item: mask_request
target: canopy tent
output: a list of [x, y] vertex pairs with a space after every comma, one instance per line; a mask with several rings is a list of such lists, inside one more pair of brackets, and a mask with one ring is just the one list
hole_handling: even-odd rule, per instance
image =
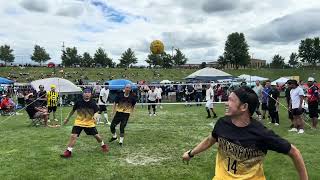
[[282, 77], [276, 80], [271, 82], [272, 85], [276, 85], [278, 82], [279, 85], [283, 85], [284, 84], [289, 80], [291, 80], [287, 77]]
[[217, 69], [213, 68], [207, 68], [209, 67], [205, 68], [204, 68], [193, 73], [186, 77], [185, 79], [190, 80], [201, 80], [210, 81], [214, 81], [222, 79], [233, 79], [233, 76], [227, 73]]
[[161, 83], [159, 84], [170, 84], [172, 82], [169, 80], [163, 80], [159, 82]]
[[45, 90], [48, 91], [50, 91], [50, 87], [52, 84], [56, 85], [56, 92], [63, 94], [78, 94], [82, 92], [81, 88], [76, 86], [75, 84], [68, 80], [60, 78], [45, 78], [47, 79], [42, 79], [34, 81], [31, 82], [31, 86], [37, 91], [39, 91], [39, 85], [43, 85]]
[[257, 76], [253, 76], [245, 74], [243, 74], [239, 76], [238, 77], [246, 81], [247, 82], [254, 82], [258, 80], [259, 81], [265, 81], [269, 79], [267, 78]]
[[112, 90], [120, 90], [124, 89], [125, 85], [130, 84], [132, 89], [133, 90], [137, 89], [137, 88], [136, 84], [132, 83], [130, 80], [122, 79], [117, 79], [115, 80], [105, 81], [109, 83], [109, 89]]
[[1, 77], [0, 78], [0, 84], [12, 84], [15, 83], [11, 80]]

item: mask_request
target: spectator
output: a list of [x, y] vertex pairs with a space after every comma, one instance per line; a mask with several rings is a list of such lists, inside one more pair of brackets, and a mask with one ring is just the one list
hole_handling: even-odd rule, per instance
[[49, 114], [46, 108], [43, 108], [39, 103], [39, 101], [36, 101], [36, 99], [32, 92], [25, 97], [26, 103], [27, 105], [26, 110], [28, 114], [31, 119], [39, 118], [43, 120], [45, 126], [47, 126], [47, 122], [48, 120]]
[[202, 85], [199, 81], [195, 86], [195, 101], [199, 103], [198, 105], [197, 103], [197, 106], [201, 106], [201, 103], [200, 103], [202, 100]]
[[13, 112], [15, 108], [15, 104], [11, 98], [10, 99], [9, 95], [2, 95], [3, 98], [2, 98], [1, 102], [0, 107], [3, 112], [8, 113]]
[[37, 94], [37, 99], [39, 103], [40, 106], [46, 106], [47, 104], [47, 98], [46, 93], [48, 93], [44, 90], [44, 86], [43, 85], [39, 85], [39, 92]]

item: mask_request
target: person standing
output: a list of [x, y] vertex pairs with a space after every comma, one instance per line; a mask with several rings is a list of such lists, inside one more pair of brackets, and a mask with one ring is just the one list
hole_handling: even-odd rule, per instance
[[194, 94], [194, 86], [190, 84], [191, 85], [187, 85], [185, 90], [186, 98], [186, 102], [185, 106], [188, 106], [186, 105], [192, 106], [192, 105], [188, 103], [191, 103], [193, 94]]
[[303, 111], [302, 106], [304, 97], [304, 93], [302, 88], [298, 86], [298, 84], [296, 80], [291, 80], [289, 83], [290, 87], [291, 85], [290, 98], [290, 110], [292, 111], [293, 117], [294, 127], [288, 131], [293, 132], [298, 132], [298, 134], [303, 134], [304, 132], [304, 121], [302, 118]]
[[84, 89], [83, 95], [82, 99], [77, 101], [73, 107], [73, 108], [66, 119], [65, 117], [64, 124], [65, 125], [66, 125], [73, 114], [77, 111], [77, 117], [76, 117], [67, 148], [61, 156], [61, 157], [66, 158], [70, 158], [72, 154], [73, 148], [76, 142], [82, 131], [83, 129], [87, 135], [93, 135], [99, 144], [100, 142], [103, 153], [104, 152], [108, 152], [109, 150], [108, 145], [104, 143], [95, 126], [96, 126], [96, 122], [95, 117], [97, 117], [98, 107], [95, 102], [92, 98], [92, 93], [90, 89]]
[[314, 78], [310, 77], [308, 79], [308, 85], [309, 87], [307, 91], [307, 98], [308, 104], [309, 116], [312, 120], [312, 128], [316, 129], [317, 128], [318, 114], [319, 95], [319, 89], [316, 85]]
[[213, 118], [217, 118], [217, 116], [213, 108], [214, 108], [214, 91], [212, 87], [214, 85], [207, 85], [206, 96], [206, 109], [208, 116], [207, 114], [207, 118], [211, 118], [210, 110], [211, 112], [212, 110], [213, 116]]
[[275, 126], [278, 126], [279, 124], [279, 112], [278, 114], [279, 108], [279, 99], [280, 93], [277, 87], [276, 88], [276, 84], [272, 84], [271, 89], [269, 92], [268, 105], [268, 111], [270, 115], [271, 121]]
[[131, 86], [132, 85], [128, 84], [125, 87], [124, 92], [116, 96], [115, 101], [113, 107], [113, 113], [114, 117], [111, 123], [110, 128], [112, 135], [112, 137], [109, 142], [111, 142], [117, 140], [116, 127], [120, 122], [120, 136], [119, 145], [122, 146], [123, 144], [124, 138], [125, 128], [127, 124], [129, 117], [133, 113], [136, 102], [136, 96], [135, 94], [131, 92]]
[[290, 109], [290, 102], [291, 98], [290, 95], [291, 87], [288, 85], [291, 80], [288, 80], [287, 84], [286, 82], [285, 96], [287, 104], [288, 112], [288, 118], [290, 119], [291, 123], [290, 128], [293, 128], [294, 127], [293, 118], [292, 111]]
[[266, 178], [264, 174], [263, 161], [269, 150], [288, 155], [292, 160], [295, 166], [301, 180], [307, 180], [308, 176], [306, 168], [301, 154], [297, 148], [286, 140], [276, 135], [273, 131], [269, 130], [261, 123], [252, 118], [253, 113], [255, 112], [258, 101], [258, 97], [252, 89], [248, 87], [241, 87], [229, 95], [227, 105], [229, 110], [225, 112], [225, 117], [220, 118], [215, 125], [213, 130], [207, 138], [206, 138], [193, 149], [186, 151], [182, 156], [183, 161], [188, 161], [198, 154], [208, 149], [217, 142], [218, 144], [215, 167], [215, 175], [213, 179], [218, 180], [231, 180], [235, 179], [258, 180], [265, 180]]
[[49, 116], [49, 120], [50, 118], [50, 113], [54, 114], [53, 115], [54, 122], [55, 121], [59, 121], [56, 118], [56, 114], [55, 114], [57, 110], [58, 101], [59, 95], [58, 97], [58, 92], [56, 92], [56, 85], [52, 85], [50, 86], [51, 90], [47, 92], [47, 105]]
[[262, 119], [265, 119], [267, 111], [268, 111], [268, 107], [269, 93], [271, 89], [271, 87], [270, 89], [271, 84], [270, 80], [267, 80], [264, 88], [262, 92], [262, 109], [263, 113], [262, 115]]
[[156, 109], [157, 91], [156, 93], [155, 88], [153, 85], [150, 90], [148, 92], [148, 98], [147, 96], [148, 101], [149, 105], [148, 103], [148, 108], [149, 116], [152, 116], [151, 109], [152, 106], [153, 112], [153, 116], [156, 116]]
[[199, 103], [197, 105], [197, 106], [201, 106], [202, 96], [202, 83], [201, 85], [200, 80], [195, 86], [194, 90], [195, 88], [195, 102]]
[[255, 111], [258, 116], [258, 120], [260, 120], [261, 122], [262, 118], [262, 115], [260, 111], [260, 105], [262, 101], [262, 92], [263, 88], [262, 85], [261, 85], [259, 80], [257, 80], [256, 83], [256, 85], [253, 89], [256, 94], [257, 94], [259, 102], [257, 107], [256, 111]]
[[99, 109], [98, 114], [99, 114], [97, 122], [97, 124], [104, 123], [102, 120], [101, 122], [101, 115], [103, 115], [104, 119], [105, 119], [105, 123], [109, 125], [111, 124], [108, 120], [107, 108], [107, 104], [110, 90], [109, 89], [109, 83], [107, 82], [106, 81], [105, 85], [100, 91], [98, 102]]
[[39, 85], [39, 90], [37, 94], [37, 99], [38, 101], [40, 106], [45, 107], [47, 106], [47, 93], [44, 89], [44, 86], [43, 85]]
[[158, 106], [161, 110], [163, 108], [161, 104], [162, 102], [162, 93], [163, 91], [161, 87], [160, 86], [155, 88], [155, 92], [157, 93], [157, 98], [156, 96], [157, 99], [157, 103], [160, 105]]

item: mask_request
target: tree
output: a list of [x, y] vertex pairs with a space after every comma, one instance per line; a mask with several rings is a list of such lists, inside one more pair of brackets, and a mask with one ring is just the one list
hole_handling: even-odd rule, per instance
[[149, 64], [149, 67], [156, 66], [160, 66], [161, 64], [161, 60], [162, 62], [161, 56], [158, 54], [156, 54], [150, 53], [145, 61]]
[[175, 54], [172, 58], [174, 65], [178, 66], [186, 64], [186, 63], [188, 60], [185, 56], [181, 51], [180, 49], [175, 49], [176, 53]]
[[274, 68], [283, 68], [285, 64], [284, 60], [286, 59], [278, 54], [276, 54], [273, 58], [271, 63], [270, 66]]
[[115, 63], [113, 63], [112, 59], [108, 57], [107, 53], [102, 48], [98, 48], [98, 49], [94, 55], [94, 62], [97, 64], [99, 64], [104, 67], [115, 67]]
[[313, 55], [313, 59], [318, 63], [320, 63], [320, 41], [319, 37], [315, 37], [317, 38], [314, 38], [313, 43], [313, 52], [314, 50]]
[[312, 64], [312, 65], [316, 65], [316, 59], [314, 59], [314, 47], [313, 49], [314, 40], [309, 38], [306, 39], [301, 41], [299, 47], [299, 57], [300, 57], [302, 62], [306, 62]]
[[161, 54], [161, 58], [162, 60], [160, 65], [164, 68], [171, 68], [173, 65], [173, 57], [169, 54], [168, 54], [165, 52]]
[[31, 55], [31, 59], [35, 62], [39, 63], [41, 67], [42, 63], [43, 63], [51, 59], [49, 54], [46, 51], [44, 47], [40, 47], [39, 45], [35, 45], [34, 47], [34, 51], [32, 57]]
[[65, 66], [70, 66], [80, 64], [81, 57], [82, 56], [78, 55], [77, 49], [78, 48], [74, 47], [73, 48], [67, 47], [65, 51], [64, 49], [62, 52], [61, 60], [62, 58], [62, 64]]
[[223, 56], [219, 56], [218, 60], [217, 61], [219, 66], [224, 69], [225, 67], [228, 63], [228, 62]]
[[0, 60], [5, 62], [5, 65], [7, 65], [7, 63], [11, 63], [14, 62], [15, 56], [13, 54], [13, 49], [11, 49], [9, 45], [4, 45], [0, 47]]
[[207, 64], [206, 62], [202, 62], [200, 65], [200, 67], [201, 69], [206, 68]]
[[131, 48], [129, 48], [120, 56], [122, 57], [118, 60], [120, 61], [119, 66], [122, 67], [130, 67], [130, 65], [135, 64], [137, 63], [137, 59], [135, 55], [134, 51], [131, 50]]
[[244, 66], [244, 67], [250, 64], [249, 47], [245, 39], [245, 37], [243, 33], [240, 33], [236, 32], [229, 35], [225, 44], [225, 48], [224, 57], [225, 61], [226, 61], [232, 64], [237, 70], [239, 67], [240, 66]]
[[83, 67], [92, 67], [94, 63], [94, 61], [90, 54], [87, 52], [85, 52], [82, 57], [80, 61], [80, 66]]
[[296, 53], [291, 53], [290, 57], [288, 62], [290, 66], [295, 67], [299, 64], [298, 58], [299, 58], [298, 54]]

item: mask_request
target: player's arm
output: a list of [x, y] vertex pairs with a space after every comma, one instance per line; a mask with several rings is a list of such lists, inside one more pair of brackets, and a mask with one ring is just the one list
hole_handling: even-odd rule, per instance
[[299, 109], [302, 109], [302, 105], [304, 100], [304, 96], [302, 95], [300, 95], [300, 100]]
[[299, 150], [293, 145], [291, 145], [291, 148], [288, 154], [291, 158], [292, 159], [298, 173], [300, 178], [300, 180], [308, 180], [308, 176], [306, 168], [304, 162], [303, 158]]
[[210, 135], [206, 138], [193, 149], [188, 151], [184, 153], [182, 158], [184, 159], [182, 160], [188, 161], [194, 156], [206, 150], [216, 143], [216, 139], [211, 135]]
[[72, 115], [74, 114], [75, 110], [76, 109], [72, 109], [70, 113], [68, 115], [66, 119], [65, 117], [64, 124], [64, 125], [67, 124]]
[[100, 100], [103, 104], [107, 104], [106, 103], [103, 99], [103, 96], [100, 96]]

